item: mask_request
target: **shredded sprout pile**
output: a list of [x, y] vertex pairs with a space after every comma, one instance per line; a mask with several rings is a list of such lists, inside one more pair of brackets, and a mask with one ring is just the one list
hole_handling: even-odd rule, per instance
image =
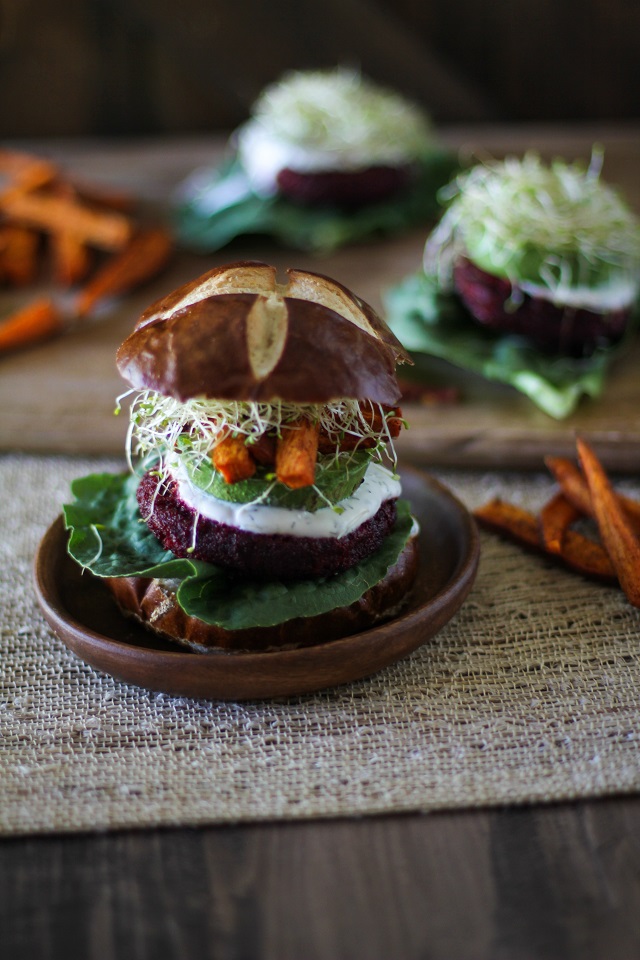
[[367, 156], [371, 162], [392, 162], [402, 158], [419, 156], [434, 146], [430, 123], [424, 111], [398, 94], [366, 80], [355, 70], [339, 68], [333, 70], [290, 72], [281, 81], [267, 87], [253, 107], [253, 119], [243, 128], [250, 132], [257, 126], [277, 140], [308, 149], [337, 154], [355, 152]]
[[488, 272], [504, 276], [516, 286], [523, 281], [543, 285], [554, 295], [575, 286], [598, 287], [614, 284], [630, 284], [637, 294], [640, 271], [640, 222], [617, 193], [600, 180], [602, 156], [595, 151], [590, 165], [568, 164], [559, 160], [547, 166], [534, 154], [476, 166], [460, 176], [442, 192], [442, 199], [449, 202], [448, 210], [427, 242], [424, 261], [425, 272], [436, 276], [444, 286], [450, 285], [452, 266], [458, 256], [465, 255]]
[[129, 463], [133, 470], [133, 457], [156, 458], [160, 461], [160, 470], [166, 474], [168, 459], [184, 459], [195, 469], [210, 456], [217, 443], [228, 433], [245, 437], [247, 445], [256, 442], [264, 433], [273, 432], [279, 434], [282, 427], [303, 418], [320, 425], [321, 430], [336, 444], [336, 457], [340, 439], [346, 436], [375, 440], [372, 455], [381, 462], [387, 456], [395, 466], [396, 457], [387, 423], [388, 411], [376, 404], [370, 404], [370, 412], [379, 412], [383, 428], [382, 436], [368, 421], [360, 401], [345, 398], [326, 404], [301, 404], [282, 402], [265, 403], [194, 399], [182, 401], [149, 390], [138, 393], [131, 405], [127, 448]]

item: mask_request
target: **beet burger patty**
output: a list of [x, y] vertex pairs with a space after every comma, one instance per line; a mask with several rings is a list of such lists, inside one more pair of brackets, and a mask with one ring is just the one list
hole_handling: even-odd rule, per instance
[[327, 576], [347, 570], [378, 549], [394, 525], [396, 518], [395, 498], [385, 499], [376, 512], [343, 536], [295, 536], [288, 533], [260, 533], [203, 516], [181, 499], [177, 481], [163, 482], [153, 470], [143, 476], [138, 488], [137, 497], [142, 516], [147, 518], [147, 524], [164, 547], [179, 557], [189, 556], [255, 577], [292, 580]]

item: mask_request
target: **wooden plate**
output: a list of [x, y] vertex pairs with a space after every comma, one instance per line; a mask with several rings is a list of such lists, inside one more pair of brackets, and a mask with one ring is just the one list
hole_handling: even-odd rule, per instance
[[403, 470], [403, 489], [420, 524], [421, 567], [411, 601], [404, 614], [391, 621], [352, 636], [312, 647], [268, 653], [221, 652], [198, 654], [171, 646], [120, 614], [101, 580], [82, 570], [66, 553], [67, 534], [60, 516], [43, 537], [35, 559], [35, 581], [38, 598], [46, 619], [57, 636], [86, 663], [125, 682], [175, 695], [224, 700], [248, 700], [308, 693], [368, 676], [405, 656], [432, 638], [452, 617], [464, 601], [475, 578], [479, 557], [479, 541], [474, 521], [459, 501], [438, 482], [419, 471]]

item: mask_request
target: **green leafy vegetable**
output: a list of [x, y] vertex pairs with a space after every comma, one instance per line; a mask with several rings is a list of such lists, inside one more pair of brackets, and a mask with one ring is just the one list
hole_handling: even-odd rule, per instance
[[198, 561], [175, 558], [169, 551], [164, 551], [141, 519], [135, 497], [138, 478], [133, 475], [95, 474], [75, 481], [72, 486], [75, 502], [64, 507], [66, 525], [70, 532], [68, 548], [70, 555], [83, 567], [102, 577], [145, 576], [180, 580], [177, 595], [178, 602], [187, 614], [231, 630], [273, 625], [297, 617], [311, 617], [355, 602], [372, 586], [379, 581], [396, 561], [410, 534], [412, 522], [408, 504], [398, 500], [398, 521], [393, 531], [376, 553], [345, 573], [312, 581], [250, 581], [235, 577], [218, 567]]
[[408, 540], [412, 525], [409, 504], [398, 500], [398, 519], [393, 532], [387, 537], [378, 551], [351, 569], [335, 576], [311, 580], [289, 581], [250, 581], [201, 577], [185, 580], [177, 592], [178, 601], [185, 610], [205, 622], [217, 624], [232, 629], [274, 625], [294, 618], [315, 616], [336, 608], [350, 605], [384, 577], [387, 571], [395, 562]]
[[351, 495], [362, 480], [371, 459], [370, 453], [357, 451], [333, 456], [318, 456], [314, 486], [293, 490], [278, 482], [263, 468], [259, 468], [258, 473], [250, 479], [230, 484], [215, 470], [210, 460], [202, 460], [198, 463], [186, 459], [182, 461], [193, 484], [216, 498], [237, 503], [250, 503], [258, 500], [265, 505], [285, 507], [291, 509], [302, 509], [312, 512], [329, 504], [335, 504]]
[[409, 351], [426, 354], [444, 359], [459, 367], [477, 372], [489, 379], [511, 385], [526, 395], [544, 412], [557, 419], [565, 418], [574, 410], [583, 395], [598, 397], [603, 390], [606, 372], [612, 360], [621, 353], [631, 334], [630, 330], [624, 341], [614, 347], [597, 349], [591, 357], [578, 359], [544, 354], [522, 337], [502, 335], [484, 329], [472, 321], [456, 297], [440, 291], [435, 281], [421, 271], [408, 277], [386, 293], [387, 319], [391, 328]]
[[171, 552], [164, 550], [140, 516], [135, 495], [140, 478], [132, 474], [105, 474], [90, 475], [72, 482], [71, 491], [76, 499], [73, 503], [64, 505], [65, 524], [70, 531], [68, 552], [84, 568], [88, 568], [99, 577], [138, 576], [180, 578], [202, 573], [205, 568], [215, 569], [210, 565], [195, 561], [176, 558]]
[[379, 233], [395, 233], [426, 222], [438, 211], [436, 196], [437, 190], [451, 178], [457, 166], [454, 157], [443, 151], [435, 151], [420, 160], [418, 177], [409, 189], [397, 198], [368, 205], [354, 211], [345, 211], [335, 207], [314, 207], [297, 204], [281, 196], [261, 197], [255, 194], [236, 156], [212, 174], [210, 179], [200, 183], [194, 194], [178, 202], [174, 218], [179, 239], [186, 246], [199, 252], [213, 252], [223, 247], [236, 237], [248, 234], [264, 234], [296, 249], [325, 253]]

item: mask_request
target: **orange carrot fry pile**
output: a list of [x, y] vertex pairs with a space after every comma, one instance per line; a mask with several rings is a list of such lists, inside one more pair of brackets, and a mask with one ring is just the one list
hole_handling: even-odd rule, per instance
[[[594, 516], [592, 500], [586, 478], [577, 465], [567, 459], [555, 457], [546, 457], [545, 463], [557, 481], [567, 499], [571, 501], [582, 514], [589, 516]], [[618, 498], [628, 516], [629, 521], [640, 537], [640, 502], [619, 494]]]
[[98, 211], [70, 199], [42, 191], [18, 191], [5, 198], [0, 198], [0, 206], [9, 218], [18, 223], [49, 233], [64, 229], [72, 233], [90, 245], [110, 251], [121, 249], [131, 237], [132, 225], [128, 218], [117, 212]]
[[[72, 182], [49, 160], [16, 150], [0, 149], [0, 287], [24, 288], [43, 278], [50, 278], [53, 289], [80, 288], [73, 307], [56, 311], [56, 322], [43, 319], [40, 299], [0, 318], [0, 350], [16, 349], [60, 331], [91, 313], [104, 302], [127, 293], [159, 273], [168, 264], [173, 246], [169, 232], [161, 227], [142, 228], [132, 214], [132, 198], [116, 192]], [[33, 316], [41, 319], [34, 324]]]
[[[578, 466], [566, 458], [549, 457], [544, 460], [560, 487], [543, 507], [538, 516], [500, 500], [493, 500], [474, 511], [475, 517], [482, 526], [561, 562], [569, 568], [586, 576], [609, 582], [618, 582], [629, 602], [640, 608], [640, 501], [617, 494], [606, 471], [590, 445], [583, 439], [577, 439]], [[598, 536], [593, 538], [572, 529], [574, 523], [585, 516], [596, 520]]]

